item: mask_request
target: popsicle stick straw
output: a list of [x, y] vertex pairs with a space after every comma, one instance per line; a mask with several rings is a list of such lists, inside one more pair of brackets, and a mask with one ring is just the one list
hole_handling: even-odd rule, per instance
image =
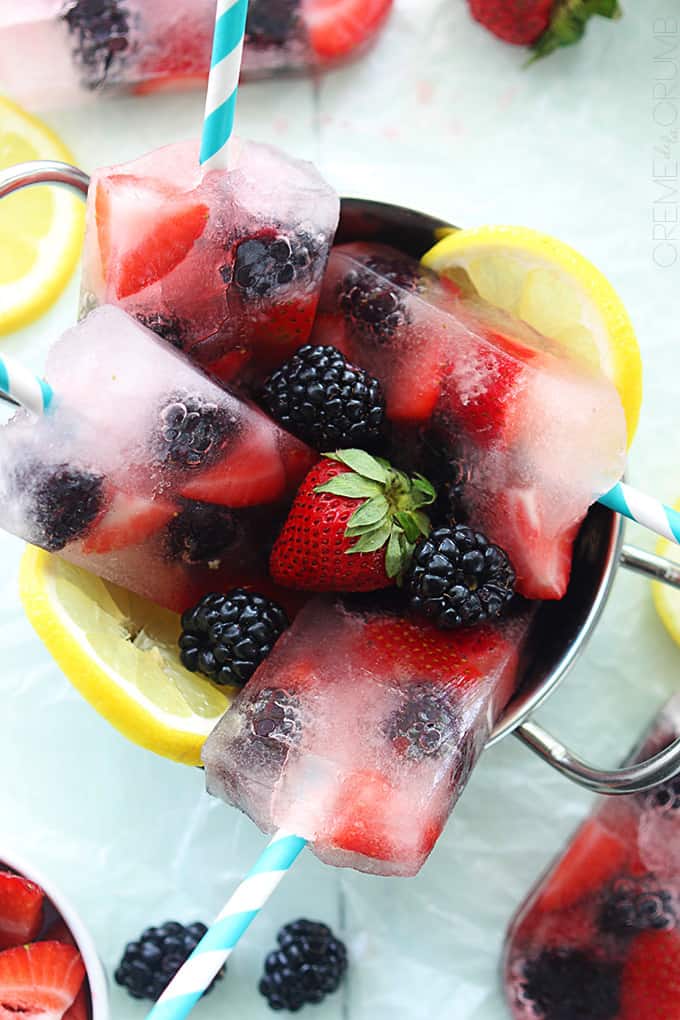
[[9, 356], [3, 355], [0, 359], [0, 394], [11, 403], [17, 404], [38, 415], [42, 415], [48, 411], [53, 399], [53, 391], [47, 382], [31, 372], [19, 362]]
[[208, 83], [200, 153], [200, 162], [206, 170], [227, 168], [229, 160], [229, 141], [232, 135], [248, 4], [248, 0], [217, 0], [216, 17], [211, 64]]
[[598, 499], [600, 503], [655, 533], [680, 545], [680, 514], [672, 508], [622, 481]]
[[274, 836], [254, 866], [235, 891], [201, 941], [170, 983], [148, 1015], [147, 1020], [183, 1020], [203, 994], [228, 958], [239, 940], [263, 907], [306, 845], [305, 839], [280, 830]]

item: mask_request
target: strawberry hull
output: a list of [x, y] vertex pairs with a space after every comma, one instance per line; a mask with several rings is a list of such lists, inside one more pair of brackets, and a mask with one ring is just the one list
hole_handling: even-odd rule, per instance
[[390, 614], [355, 612], [331, 600], [317, 599], [306, 606], [209, 737], [203, 752], [208, 790], [242, 809], [267, 833], [283, 827], [307, 837], [315, 854], [327, 863], [382, 875], [416, 875], [431, 851], [485, 743], [490, 728], [515, 688], [520, 647], [527, 630], [528, 617], [511, 620], [500, 625], [449, 633]]

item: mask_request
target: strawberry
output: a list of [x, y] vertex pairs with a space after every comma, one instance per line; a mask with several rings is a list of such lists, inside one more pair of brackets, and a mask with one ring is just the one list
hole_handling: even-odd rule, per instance
[[42, 925], [44, 893], [38, 885], [20, 876], [7, 872], [0, 872], [0, 949], [4, 949], [22, 944], [35, 938]]
[[635, 940], [623, 968], [621, 991], [621, 1007], [620, 1020], [680, 1020], [680, 931], [676, 929], [667, 931], [647, 931], [638, 936]]
[[70, 930], [62, 918], [58, 917], [48, 928], [44, 936], [44, 940], [49, 941], [55, 941], [64, 944], [77, 947], [76, 942]]
[[24, 1020], [62, 1020], [64, 1014], [72, 1005], [82, 985], [85, 974], [85, 969], [80, 954], [75, 948], [56, 942], [37, 942], [29, 945], [6, 950], [0, 954], [0, 1018], [20, 1016]]
[[[121, 174], [112, 176], [100, 182], [96, 191], [95, 214], [103, 271], [117, 299], [123, 299], [162, 279], [183, 261], [205, 229], [209, 213], [208, 207], [170, 189], [167, 185], [147, 179], [143, 184], [132, 175]], [[112, 238], [111, 225], [116, 220], [118, 234], [130, 239], [130, 244], [119, 251]]]
[[172, 503], [152, 499], [146, 496], [128, 494], [117, 490], [106, 513], [101, 517], [84, 542], [83, 550], [86, 554], [107, 553], [141, 543], [168, 523], [177, 511]]
[[411, 479], [388, 464], [360, 450], [346, 450], [324, 456], [305, 478], [271, 554], [270, 571], [274, 580], [284, 586], [313, 591], [372, 591], [399, 582], [410, 560], [415, 543], [420, 535], [429, 533], [430, 521], [420, 508], [434, 501], [435, 493], [429, 482], [420, 476]]
[[302, 8], [312, 48], [318, 57], [324, 62], [341, 58], [368, 41], [377, 32], [391, 10], [393, 0], [303, 0]]
[[469, 0], [470, 11], [475, 19], [500, 39], [516, 45], [531, 46], [534, 51], [533, 60], [547, 55], [562, 46], [570, 45], [580, 40], [584, 33], [587, 21], [595, 14], [612, 19], [619, 17], [621, 13], [618, 0]]
[[616, 836], [600, 825], [597, 819], [590, 819], [580, 828], [566, 853], [543, 884], [535, 904], [535, 909], [548, 913], [569, 907], [585, 898], [592, 898], [611, 879], [625, 868], [629, 854], [627, 847]]

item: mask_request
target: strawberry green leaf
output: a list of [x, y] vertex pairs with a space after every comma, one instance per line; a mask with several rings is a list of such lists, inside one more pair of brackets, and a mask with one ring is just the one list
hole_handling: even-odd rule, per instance
[[427, 537], [430, 533], [432, 526], [430, 519], [427, 515], [419, 511], [415, 511], [412, 515], [413, 520], [414, 520], [421, 535]]
[[527, 63], [528, 65], [564, 46], [572, 45], [580, 40], [584, 34], [588, 20], [596, 15], [611, 19], [618, 19], [622, 13], [618, 0], [558, 0], [554, 8], [550, 25], [542, 35], [532, 44], [533, 55]]
[[403, 565], [402, 552], [399, 536], [400, 533], [398, 529], [393, 529], [389, 537], [386, 553], [386, 559], [385, 563], [387, 576], [391, 579], [397, 577], [401, 574]]
[[383, 484], [388, 481], [388, 472], [374, 457], [362, 450], [355, 449], [337, 451], [333, 456], [334, 459], [344, 464], [361, 476]]
[[405, 535], [409, 542], [415, 542], [420, 536], [420, 530], [411, 513], [404, 512], [400, 511], [395, 515]]
[[428, 505], [434, 502], [436, 498], [436, 490], [428, 480], [420, 474], [416, 474], [412, 483], [412, 487], [419, 496], [423, 497], [422, 502], [418, 502], [418, 506]]
[[334, 495], [357, 499], [376, 497], [382, 495], [381, 487], [375, 482], [361, 477], [353, 473], [348, 472], [335, 476], [325, 483], [314, 488], [316, 493], [328, 493]]
[[380, 495], [370, 499], [354, 512], [350, 518], [348, 524], [348, 528], [360, 527], [364, 525], [374, 525], [382, 520], [387, 516], [389, 509], [389, 504], [384, 496]]
[[386, 522], [373, 531], [361, 536], [355, 545], [346, 551], [350, 554], [374, 552], [382, 548], [388, 540], [392, 530], [390, 524]]
[[389, 518], [387, 514], [382, 519], [372, 524], [360, 526], [348, 526], [345, 531], [345, 536], [349, 539], [356, 538], [374, 531], [380, 526], [385, 523], [389, 523]]

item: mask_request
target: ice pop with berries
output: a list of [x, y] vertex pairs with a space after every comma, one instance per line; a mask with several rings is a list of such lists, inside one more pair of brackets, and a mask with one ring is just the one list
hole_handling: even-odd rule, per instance
[[125, 165], [99, 170], [92, 177], [89, 193], [82, 284], [82, 311], [105, 303], [118, 305], [225, 381], [244, 382], [264, 375], [307, 339], [312, 327], [322, 280], [339, 215], [339, 199], [311, 164], [289, 158], [272, 147], [249, 142], [233, 141], [230, 170], [206, 172], [198, 163], [198, 143], [186, 142], [162, 148]]
[[526, 616], [455, 632], [380, 611], [353, 608], [319, 598], [305, 607], [208, 738], [203, 751], [208, 790], [247, 813], [266, 833], [284, 828], [308, 839], [315, 854], [327, 863], [384, 875], [416, 875], [433, 848], [497, 718], [516, 686], [519, 651], [529, 623]]
[[[215, 0], [23, 0], [19, 3], [4, 3], [0, 12], [0, 85], [14, 98], [31, 105], [54, 106], [104, 92], [133, 92], [142, 93], [203, 84], [209, 70], [215, 17]], [[391, 0], [287, 0], [250, 0], [241, 75], [243, 80], [265, 77], [282, 72], [314, 73], [354, 57], [374, 40], [391, 10]]]
[[46, 375], [56, 395], [48, 413], [39, 417], [22, 410], [0, 429], [0, 525], [24, 539], [169, 608], [182, 611], [207, 592], [252, 584], [267, 592], [267, 555], [296, 487], [317, 455], [267, 418], [261, 411], [218, 386], [184, 357], [118, 308], [102, 307], [64, 335], [50, 350]]
[[[617, 482], [625, 469], [626, 423], [617, 388], [598, 371], [565, 355], [563, 348], [522, 322], [468, 294], [400, 252], [383, 246], [358, 243], [334, 248], [326, 275], [313, 342], [332, 344], [381, 382], [387, 400], [387, 416], [395, 428], [401, 458], [410, 444], [419, 468], [440, 487], [455, 489], [454, 516], [465, 518], [506, 550], [517, 573], [519, 593], [532, 598], [559, 598], [564, 595], [570, 575], [573, 539], [590, 505]], [[437, 451], [439, 468], [429, 467], [427, 449]]]
[[[509, 1008], [515, 1020], [565, 1020], [572, 1017], [606, 1020], [671, 1020], [679, 1015], [680, 993], [680, 776], [641, 794], [600, 801], [589, 819], [581, 827], [560, 859], [550, 868], [518, 912], [509, 930], [505, 962], [505, 990]], [[634, 760], [640, 761], [664, 749], [680, 735], [680, 697], [676, 696], [663, 710]]]

